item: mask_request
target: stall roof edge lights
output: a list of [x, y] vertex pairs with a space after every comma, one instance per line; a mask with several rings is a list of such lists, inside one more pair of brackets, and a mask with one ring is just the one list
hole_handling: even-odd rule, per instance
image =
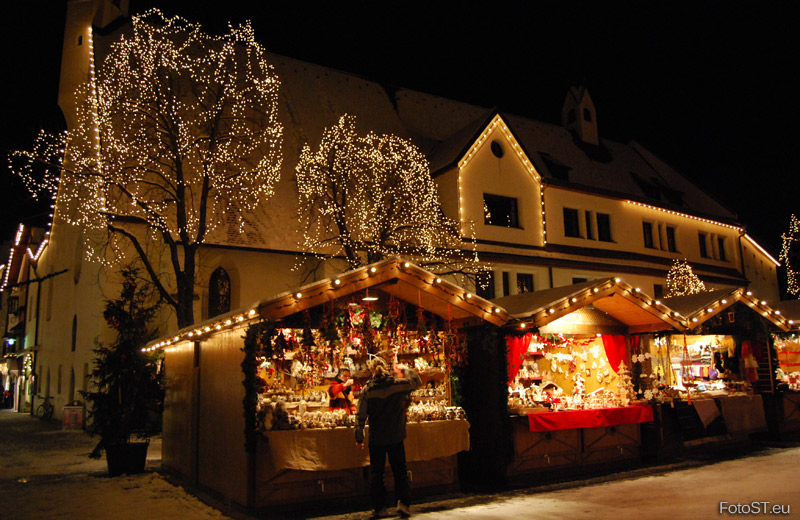
[[[404, 297], [398, 290], [396, 296], [414, 304], [422, 303], [423, 292], [427, 302], [438, 300], [449, 309], [457, 307], [464, 316], [479, 318], [501, 327], [511, 318], [504, 308], [444, 280], [437, 275], [399, 258], [395, 258], [378, 262], [285, 292], [253, 304], [188, 327], [148, 343], [142, 350], [150, 351], [175, 345], [187, 341], [198, 341], [215, 332], [262, 319], [275, 321], [318, 305], [324, 304], [373, 288], [390, 291], [402, 281], [406, 289], [406, 293], [416, 291], [414, 298]], [[426, 307], [431, 313], [436, 311]]]
[[[520, 326], [542, 327], [581, 308], [594, 304], [598, 301], [618, 296], [652, 315], [653, 319], [646, 324], [632, 324], [617, 316], [612, 316], [629, 326], [632, 332], [646, 332], [655, 330], [676, 329], [681, 331], [686, 328], [684, 322], [678, 318], [668, 306], [618, 278], [609, 277], [573, 285], [558, 287], [532, 293], [521, 294], [497, 299], [492, 301], [511, 309], [510, 314]], [[600, 310], [609, 313], [601, 306], [595, 306]]]
[[668, 305], [674, 305], [681, 301], [693, 301], [690, 311], [685, 309], [682, 318], [687, 329], [694, 329], [737, 302], [742, 302], [783, 331], [790, 331], [794, 326], [791, 320], [781, 314], [780, 310], [772, 307], [767, 302], [756, 297], [750, 292], [740, 287], [735, 289], [710, 291], [693, 295], [676, 297], [665, 300]]

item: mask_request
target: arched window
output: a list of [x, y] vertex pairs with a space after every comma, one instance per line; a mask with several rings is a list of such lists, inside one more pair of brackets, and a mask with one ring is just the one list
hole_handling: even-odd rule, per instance
[[71, 340], [71, 351], [74, 352], [76, 351], [77, 337], [77, 315], [74, 315], [72, 323]]
[[231, 305], [231, 289], [230, 278], [228, 274], [223, 268], [219, 267], [212, 274], [210, 278], [209, 285], [208, 318], [229, 312]]

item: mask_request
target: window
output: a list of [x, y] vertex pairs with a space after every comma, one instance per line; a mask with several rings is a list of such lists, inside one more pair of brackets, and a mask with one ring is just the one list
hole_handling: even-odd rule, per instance
[[229, 312], [231, 304], [231, 288], [230, 279], [226, 271], [220, 267], [215, 270], [210, 277], [209, 286], [208, 315], [209, 318]]
[[699, 244], [700, 256], [703, 258], [708, 258], [707, 246], [706, 241], [706, 234], [701, 232], [698, 233]]
[[481, 297], [487, 299], [491, 299], [495, 298], [494, 281], [494, 273], [491, 271], [483, 271], [478, 273], [476, 280], [476, 294]]
[[594, 241], [594, 235], [592, 223], [592, 212], [589, 211], [585, 211], [586, 238]]
[[726, 253], [725, 248], [725, 238], [723, 237], [717, 237], [718, 246], [719, 252], [719, 259], [723, 261], [727, 261]]
[[529, 273], [517, 273], [517, 292], [520, 294], [524, 293], [533, 292], [534, 286], [533, 274]]
[[666, 231], [667, 247], [668, 251], [673, 252], [677, 252], [675, 234], [675, 227], [670, 226], [666, 226]]
[[584, 277], [573, 277], [572, 280], [572, 284], [576, 284], [583, 283], [588, 281], [588, 279]]
[[580, 233], [579, 218], [578, 210], [569, 208], [563, 208], [564, 228], [564, 233], [566, 237], [581, 237]]
[[515, 198], [501, 196], [488, 194], [484, 194], [484, 224], [514, 228], [519, 228], [517, 199]]
[[76, 351], [77, 333], [77, 315], [74, 315], [72, 323], [71, 342], [71, 351], [74, 352]]
[[644, 247], [649, 248], [654, 248], [653, 235], [653, 228], [652, 223], [648, 222], [643, 222], [642, 225], [643, 229]]
[[510, 288], [509, 273], [503, 270], [502, 275], [502, 282], [503, 296], [509, 296], [510, 294]]
[[583, 111], [583, 117], [584, 121], [591, 122], [592, 120], [592, 118], [590, 110], [586, 108], [584, 108]]
[[611, 242], [613, 241], [612, 237], [610, 221], [610, 215], [603, 213], [597, 213], [596, 216], [597, 224], [598, 238], [600, 241]]
[[664, 286], [661, 284], [654, 284], [654, 288], [653, 295], [656, 298], [662, 298], [664, 294]]

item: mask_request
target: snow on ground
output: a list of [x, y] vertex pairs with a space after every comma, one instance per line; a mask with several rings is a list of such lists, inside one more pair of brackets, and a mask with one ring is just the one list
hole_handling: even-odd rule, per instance
[[[800, 446], [785, 448], [771, 448], [737, 459], [707, 464], [690, 464], [679, 470], [669, 471], [648, 468], [621, 474], [615, 477], [529, 490], [518, 490], [490, 495], [457, 495], [412, 506], [414, 519], [456, 519], [479, 520], [540, 518], [577, 519], [606, 519], [719, 518], [720, 501], [747, 505], [753, 510], [753, 502], [768, 501], [789, 515], [765, 515], [771, 517], [800, 518]], [[202, 520], [246, 520], [250, 518], [216, 503], [224, 512], [205, 503], [154, 471], [160, 463], [160, 439], [153, 440], [148, 453], [148, 472], [141, 475], [108, 478], [104, 459], [98, 461], [87, 458], [96, 441], [81, 432], [63, 431], [55, 425], [46, 425], [26, 415], [0, 410], [0, 519], [17, 520], [92, 520], [96, 519], [149, 520], [197, 519]], [[364, 511], [335, 515], [311, 517], [299, 510], [287, 518], [315, 518], [319, 520], [363, 520], [370, 515]]]

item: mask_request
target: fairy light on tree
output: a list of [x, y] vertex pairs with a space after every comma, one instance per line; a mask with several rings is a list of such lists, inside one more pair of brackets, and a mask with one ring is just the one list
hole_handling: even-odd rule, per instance
[[666, 281], [667, 297], [690, 295], [699, 293], [707, 290], [703, 282], [694, 274], [690, 264], [685, 260], [679, 260], [675, 259], [667, 275]]
[[[357, 134], [355, 116], [344, 114], [336, 124], [326, 129], [316, 151], [306, 144], [303, 149], [296, 170], [299, 198], [300, 216], [305, 228], [302, 247], [323, 259], [338, 256], [346, 258], [349, 270], [393, 256], [411, 259], [423, 268], [442, 274], [458, 273], [472, 275], [481, 270], [474, 241], [461, 235], [459, 223], [444, 217], [426, 158], [412, 142], [391, 134]], [[471, 246], [464, 250], [465, 243]]]
[[[70, 224], [102, 231], [102, 241], [86, 244], [96, 260], [119, 256], [117, 248], [132, 246], [162, 297], [175, 309], [179, 327], [192, 325], [198, 249], [218, 227], [232, 221], [242, 229], [244, 217], [273, 194], [281, 166], [282, 127], [278, 121], [279, 79], [267, 61], [249, 23], [229, 28], [227, 34], [216, 36], [204, 34], [200, 26], [179, 17], [167, 18], [156, 9], [132, 18], [132, 32], [114, 43], [102, 64], [77, 91], [78, 106], [76, 127], [64, 135], [40, 134], [32, 150], [12, 153], [12, 168], [34, 193], [58, 191], [57, 217]], [[161, 252], [165, 245], [170, 277], [161, 277]]]
[[[787, 276], [787, 289], [789, 293], [796, 296], [800, 296], [800, 286], [796, 269], [798, 259], [800, 258], [800, 249], [797, 248], [800, 246], [800, 220], [792, 213], [790, 221], [789, 230], [781, 235], [782, 241], [782, 249], [779, 258], [784, 264]], [[795, 266], [791, 266], [793, 261]]]

